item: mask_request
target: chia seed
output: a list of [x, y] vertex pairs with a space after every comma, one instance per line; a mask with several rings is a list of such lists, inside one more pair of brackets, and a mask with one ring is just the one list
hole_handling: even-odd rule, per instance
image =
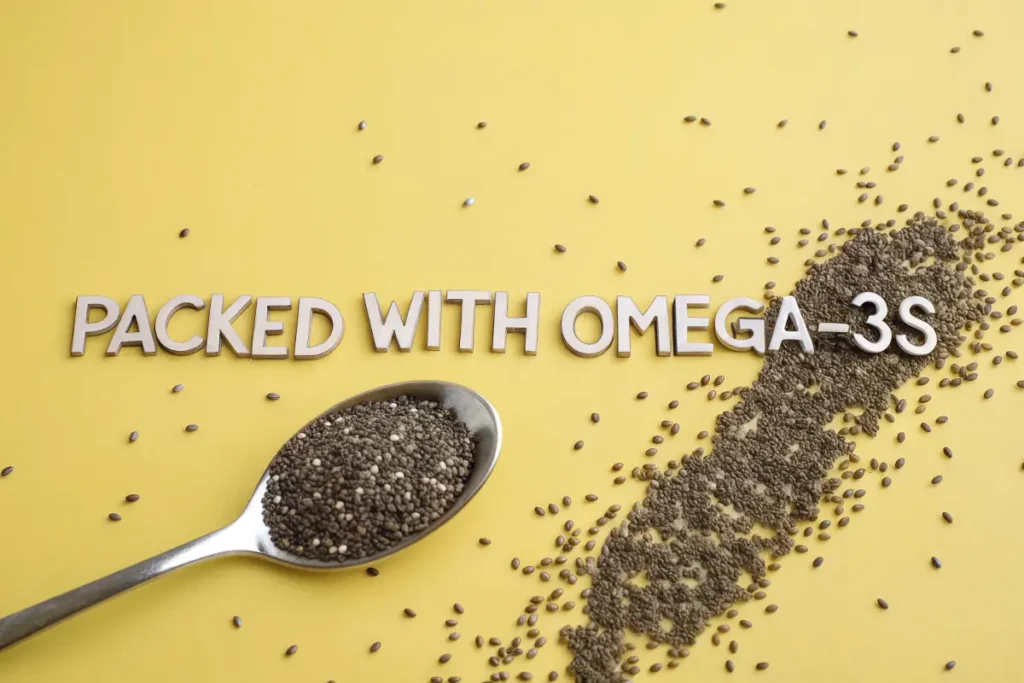
[[274, 458], [269, 469], [270, 478], [263, 500], [265, 519], [272, 541], [278, 548], [306, 558], [328, 562], [341, 562], [366, 557], [388, 550], [404, 538], [428, 528], [455, 504], [471, 471], [476, 440], [464, 425], [438, 403], [402, 396], [389, 401], [369, 401], [324, 417], [288, 441]]
[[[584, 610], [591, 617], [587, 625], [563, 627], [561, 634], [574, 656], [569, 671], [586, 683], [619, 682], [627, 629], [644, 635], [653, 642], [680, 648], [694, 644], [711, 620], [730, 606], [765, 596], [755, 589], [766, 574], [765, 552], [775, 558], [807, 547], [794, 545], [793, 535], [801, 524], [818, 520], [820, 498], [835, 495], [841, 480], [827, 477], [839, 460], [860, 461], [854, 452], [856, 445], [828, 426], [836, 414], [860, 407], [856, 431], [873, 437], [896, 389], [941, 359], [960, 354], [961, 332], [969, 323], [982, 323], [985, 303], [976, 296], [965, 268], [986, 248], [988, 218], [963, 209], [957, 215], [967, 237], [959, 241], [939, 221], [917, 212], [902, 227], [890, 230], [859, 229], [829, 261], [809, 263], [807, 274], [793, 289], [809, 330], [820, 321], [841, 322], [862, 330], [865, 313], [849, 306], [850, 292], [874, 291], [893, 304], [915, 294], [936, 303], [937, 313], [929, 318], [937, 336], [937, 347], [926, 357], [901, 353], [895, 344], [880, 354], [863, 353], [841, 337], [817, 337], [812, 355], [791, 344], [766, 357], [754, 385], [733, 392], [740, 402], [717, 418], [713, 447], [709, 455], [685, 454], [678, 468], [666, 470], [637, 468], [633, 477], [647, 483], [646, 495], [609, 534], [599, 555], [578, 563], [578, 574], [589, 574], [593, 586]], [[885, 322], [917, 344], [922, 338], [890, 313]], [[770, 330], [777, 320], [780, 302], [772, 299], [764, 316]], [[747, 574], [755, 582], [749, 589], [738, 583]], [[774, 535], [751, 533], [756, 526], [775, 531]], [[850, 496], [860, 498], [867, 492], [860, 488]], [[642, 587], [634, 581], [639, 575], [647, 579]]]

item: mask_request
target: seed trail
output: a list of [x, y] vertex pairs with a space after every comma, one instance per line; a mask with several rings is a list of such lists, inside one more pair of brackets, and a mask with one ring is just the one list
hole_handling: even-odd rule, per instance
[[[917, 294], [939, 304], [932, 322], [939, 342], [930, 356], [910, 356], [892, 348], [876, 355], [854, 349], [844, 338], [818, 337], [813, 356], [790, 344], [765, 358], [758, 377], [750, 388], [735, 391], [741, 402], [717, 417], [715, 444], [709, 455], [685, 454], [677, 470], [634, 470], [634, 477], [648, 483], [646, 499], [631, 510], [618, 528], [612, 529], [598, 558], [588, 557], [581, 568], [593, 581], [588, 603], [590, 624], [561, 630], [573, 656], [571, 671], [585, 683], [617, 682], [627, 629], [645, 634], [650, 640], [680, 648], [694, 643], [709, 621], [728, 605], [762, 597], [763, 592], [750, 593], [736, 582], [746, 573], [758, 582], [766, 573], [762, 550], [779, 557], [797, 548], [791, 536], [798, 524], [817, 517], [821, 496], [836, 493], [842, 479], [826, 477], [833, 466], [842, 458], [856, 459], [855, 445], [828, 427], [835, 415], [860, 405], [858, 430], [874, 437], [893, 391], [937, 361], [959, 353], [960, 332], [968, 322], [982, 322], [982, 305], [959, 263], [971, 263], [972, 251], [985, 248], [984, 237], [971, 236], [961, 242], [934, 219], [919, 213], [908, 219], [906, 227], [885, 231], [860, 229], [831, 260], [812, 264], [793, 290], [808, 328], [816, 329], [819, 321], [848, 323], [852, 329], [863, 329], [863, 314], [850, 306], [848, 292], [873, 291], [892, 302]], [[969, 211], [960, 211], [960, 223], [967, 234], [989, 220]], [[774, 328], [780, 303], [772, 301], [764, 317], [767, 329]], [[897, 323], [892, 331], [920, 344], [918, 333]], [[755, 523], [776, 533], [752, 534]], [[641, 587], [632, 580], [642, 574], [650, 581]], [[867, 491], [858, 489], [849, 496], [860, 499]], [[722, 513], [718, 506], [731, 506], [731, 514]]]

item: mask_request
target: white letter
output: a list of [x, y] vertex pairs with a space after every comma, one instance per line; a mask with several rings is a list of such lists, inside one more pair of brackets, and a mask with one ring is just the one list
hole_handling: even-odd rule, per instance
[[709, 322], [707, 318], [689, 318], [688, 313], [688, 307], [705, 308], [710, 304], [710, 298], [706, 295], [678, 295], [674, 297], [673, 310], [675, 337], [675, 355], [711, 355], [713, 350], [713, 343], [688, 343], [688, 330], [707, 330]]
[[216, 356], [220, 354], [222, 337], [226, 341], [237, 357], [250, 357], [250, 352], [232, 326], [232, 322], [248, 307], [252, 299], [251, 295], [243, 295], [237, 298], [228, 309], [224, 310], [224, 294], [213, 294], [211, 300], [205, 354], [209, 356]]
[[386, 320], [382, 322], [380, 308], [376, 293], [364, 293], [364, 303], [371, 329], [375, 350], [379, 352], [388, 352], [393, 338], [397, 341], [399, 350], [405, 352], [411, 350], [414, 340], [423, 301], [423, 291], [414, 291], [406, 318], [403, 322], [397, 302], [392, 302], [389, 307]]
[[[145, 355], [152, 355], [156, 353], [156, 346], [150, 320], [143, 295], [132, 295], [129, 300], [124, 310], [124, 314], [119, 322], [106, 351], [107, 356], [117, 356], [122, 346], [141, 346]], [[137, 332], [129, 331], [133, 323], [137, 325]]]
[[[314, 359], [324, 357], [334, 350], [341, 341], [344, 331], [344, 322], [340, 311], [331, 303], [322, 298], [306, 297], [300, 297], [298, 304], [298, 314], [294, 353], [294, 359]], [[308, 346], [312, 331], [313, 313], [319, 313], [326, 316], [331, 321], [331, 331], [325, 341], [313, 347]]]
[[738, 339], [731, 335], [726, 326], [727, 317], [734, 311], [738, 309], [758, 314], [763, 310], [763, 305], [759, 302], [750, 298], [740, 297], [728, 301], [719, 310], [715, 318], [715, 334], [723, 346], [732, 350], [741, 351], [753, 348], [758, 355], [765, 355], [765, 326], [762, 318], [738, 318], [737, 323], [738, 330], [752, 333], [742, 339]]
[[157, 341], [166, 350], [175, 355], [188, 355], [197, 351], [203, 346], [203, 338], [197, 335], [183, 342], [179, 342], [170, 337], [168, 330], [169, 320], [180, 308], [189, 307], [201, 312], [205, 307], [205, 302], [199, 297], [192, 295], [181, 295], [170, 298], [159, 310], [155, 322], [155, 332]]
[[270, 347], [266, 345], [267, 337], [271, 335], [279, 335], [283, 333], [284, 326], [283, 322], [269, 322], [269, 314], [270, 310], [290, 310], [292, 306], [290, 297], [258, 297], [256, 301], [256, 309], [253, 329], [252, 346], [252, 358], [282, 359], [288, 357], [288, 347]]
[[441, 341], [442, 298], [440, 290], [429, 290], [427, 294], [428, 323], [427, 334], [427, 341], [426, 346], [427, 350], [439, 350]]
[[[84, 355], [86, 337], [103, 334], [107, 332], [115, 326], [120, 314], [120, 308], [117, 302], [108, 297], [84, 295], [77, 297], [72, 337], [71, 356], [75, 357]], [[104, 312], [103, 319], [93, 323], [88, 322], [89, 311], [93, 308], [102, 308]]]
[[460, 335], [459, 348], [460, 352], [472, 352], [474, 347], [475, 313], [476, 304], [488, 305], [491, 301], [491, 292], [472, 290], [447, 290], [446, 297], [448, 302], [458, 301], [462, 302]]
[[[815, 349], [794, 296], [786, 296], [782, 298], [776, 323], [768, 349], [769, 351], [778, 351], [784, 341], [799, 341], [804, 353], [813, 353]], [[786, 329], [791, 319], [796, 329], [791, 331]]]
[[898, 345], [905, 353], [916, 356], [925, 356], [932, 352], [937, 345], [937, 334], [932, 326], [913, 315], [912, 310], [915, 306], [920, 308], [929, 314], [935, 314], [935, 308], [929, 300], [919, 296], [911, 296], [902, 301], [899, 308], [899, 315], [902, 322], [911, 328], [920, 331], [925, 337], [924, 343], [918, 347], [909, 342], [907, 335], [898, 334], [896, 338]]
[[668, 311], [667, 297], [663, 295], [657, 295], [653, 300], [647, 310], [642, 313], [631, 297], [617, 296], [617, 356], [622, 357], [629, 357], [631, 353], [631, 326], [642, 336], [653, 323], [655, 330], [656, 350], [657, 356], [669, 356], [671, 352], [671, 344]]
[[510, 318], [508, 314], [508, 292], [495, 292], [495, 303], [492, 340], [492, 352], [505, 353], [507, 344], [507, 332], [512, 331], [525, 331], [524, 351], [526, 355], [536, 355], [538, 343], [540, 294], [533, 292], [527, 293], [526, 316], [519, 318]]
[[870, 292], [864, 292], [857, 295], [853, 300], [853, 305], [859, 307], [869, 303], [876, 311], [866, 319], [865, 323], [878, 330], [879, 339], [876, 343], [869, 340], [863, 335], [857, 332], [853, 336], [855, 345], [865, 352], [872, 353], [879, 353], [887, 349], [891, 343], [892, 333], [890, 328], [885, 323], [885, 318], [888, 313], [887, 305], [883, 298], [877, 294]]
[[[561, 336], [566, 347], [577, 356], [588, 358], [599, 356], [605, 352], [612, 343], [614, 335], [614, 316], [610, 306], [600, 297], [589, 295], [579, 297], [570, 302], [564, 310], [561, 319]], [[581, 341], [576, 335], [575, 324], [578, 317], [585, 313], [594, 313], [600, 318], [601, 328], [601, 334], [596, 342], [588, 344]]]

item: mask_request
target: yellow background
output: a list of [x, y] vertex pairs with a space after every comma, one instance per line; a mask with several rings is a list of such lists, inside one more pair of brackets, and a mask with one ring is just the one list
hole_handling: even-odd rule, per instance
[[[577, 359], [557, 339], [558, 313], [572, 297], [710, 292], [715, 302], [758, 293], [769, 278], [784, 292], [802, 273], [796, 230], [828, 218], [834, 227], [890, 217], [900, 201], [926, 210], [934, 196], [970, 203], [946, 178], [972, 179], [971, 155], [986, 156], [986, 183], [1009, 212], [1024, 173], [988, 156], [996, 146], [1017, 158], [1024, 104], [1019, 85], [1020, 2], [732, 0], [718, 12], [707, 2], [205, 2], [71, 2], [6, 0], [0, 4], [0, 281], [4, 297], [0, 464], [17, 467], [0, 485], [0, 614], [8, 613], [210, 531], [234, 518], [277, 446], [307, 419], [342, 397], [379, 384], [414, 378], [443, 378], [476, 387], [496, 405], [505, 423], [506, 444], [493, 479], [469, 509], [427, 541], [382, 564], [375, 580], [358, 570], [311, 576], [247, 558], [215, 561], [161, 578], [0, 655], [0, 682], [91, 681], [424, 681], [438, 672], [477, 682], [491, 672], [471, 641], [477, 633], [512, 639], [516, 614], [545, 585], [508, 569], [511, 556], [534, 562], [547, 554], [564, 518], [586, 525], [610, 502], [628, 505], [643, 494], [639, 485], [611, 486], [611, 463], [638, 464], [662, 418], [680, 420], [684, 430], [662, 450], [663, 460], [690, 450], [724, 404], [683, 390], [687, 381], [724, 372], [727, 387], [751, 383], [758, 359], [719, 348], [711, 358], [656, 358], [648, 336], [630, 358]], [[936, 394], [924, 419], [949, 414], [949, 423], [923, 435], [910, 412], [859, 447], [862, 457], [909, 461], [884, 494], [872, 474], [866, 509], [827, 543], [786, 559], [769, 592], [781, 610], [768, 618], [756, 602], [741, 610], [756, 626], [742, 633], [734, 680], [837, 681], [1019, 680], [1024, 674], [1019, 651], [1021, 474], [1014, 406], [1020, 369], [983, 360], [980, 381]], [[348, 329], [340, 348], [319, 362], [259, 362], [223, 357], [102, 357], [107, 339], [90, 341], [85, 358], [68, 357], [74, 296], [145, 294], [152, 312], [174, 293], [326, 297], [341, 307]], [[476, 354], [456, 352], [457, 308], [445, 310], [443, 351], [401, 353], [373, 354], [360, 298], [364, 290], [406, 304], [411, 291], [434, 287], [543, 293], [540, 354], [526, 358], [515, 336], [505, 357], [488, 353], [490, 312], [478, 317]], [[651, 680], [721, 680], [727, 651], [710, 645], [707, 633], [680, 668]], [[577, 612], [540, 619], [550, 642], [526, 668], [540, 675], [569, 661], [554, 635]], [[834, 168], [871, 166], [886, 204], [856, 204], [855, 173], [837, 178]], [[567, 494], [577, 501], [567, 515], [537, 519], [531, 509]], [[465, 605], [460, 642], [449, 644], [443, 624], [456, 600]], [[883, 173], [898, 139], [907, 158], [899, 173]], [[172, 330], [183, 334], [206, 316], [183, 312]], [[762, 228], [776, 224], [783, 244], [769, 248]], [[998, 351], [1014, 347], [1016, 336], [991, 332]], [[681, 123], [687, 113], [712, 119], [711, 128]], [[603, 496], [601, 509], [580, 502], [590, 490]], [[666, 655], [641, 651], [643, 669]], [[128, 509], [120, 500], [132, 491], [143, 499]], [[252, 309], [236, 326], [251, 334]], [[997, 261], [1009, 274], [1019, 253]], [[893, 606], [883, 614], [873, 603], [881, 595]]]

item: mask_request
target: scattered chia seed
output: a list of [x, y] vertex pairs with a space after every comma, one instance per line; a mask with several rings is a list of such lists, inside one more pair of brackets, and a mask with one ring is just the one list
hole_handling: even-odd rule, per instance
[[[858, 461], [854, 444], [828, 427], [834, 416], [859, 406], [856, 431], [875, 437], [882, 415], [891, 407], [891, 393], [940, 359], [960, 354], [961, 330], [969, 323], [982, 323], [984, 302], [975, 296], [965, 270], [975, 252], [986, 248], [988, 218], [962, 209], [957, 218], [968, 236], [959, 242], [936, 219], [917, 213], [903, 227], [885, 231], [861, 229], [828, 261], [812, 263], [793, 291], [809, 330], [819, 321], [845, 322], [855, 329], [863, 327], [864, 313], [849, 306], [850, 292], [874, 291], [891, 303], [916, 294], [937, 303], [938, 312], [930, 318], [939, 343], [929, 356], [910, 356], [893, 347], [879, 354], [863, 354], [842, 337], [817, 337], [813, 356], [790, 344], [767, 356], [752, 387], [734, 391], [741, 401], [718, 416], [712, 452], [684, 455], [677, 469], [636, 468], [633, 477], [648, 484], [646, 495], [609, 534], [599, 555], [577, 562], [577, 573], [590, 575], [592, 587], [585, 610], [591, 619], [588, 625], [564, 627], [561, 633], [574, 656], [569, 670], [586, 683], [618, 682], [627, 629], [676, 648], [692, 645], [710, 620], [733, 604], [765, 596], [757, 588], [766, 571], [763, 551], [776, 558], [798, 549], [788, 531], [818, 517], [821, 495], [834, 495], [841, 479], [829, 479], [829, 471], [840, 460]], [[907, 334], [916, 344], [921, 337], [891, 316], [886, 321], [896, 334]], [[765, 315], [766, 327], [774, 325], [780, 304], [772, 300]], [[747, 573], [755, 581], [749, 591], [736, 582]], [[755, 525], [776, 531], [773, 535], [750, 534]], [[648, 580], [642, 588], [633, 579], [642, 574]], [[849, 497], [861, 498], [867, 491], [858, 488]]]

